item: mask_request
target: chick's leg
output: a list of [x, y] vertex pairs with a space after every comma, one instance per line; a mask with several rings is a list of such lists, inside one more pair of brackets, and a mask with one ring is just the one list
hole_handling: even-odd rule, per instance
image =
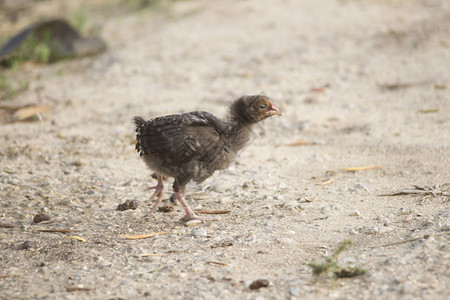
[[163, 195], [163, 180], [161, 175], [157, 175], [157, 178], [158, 182], [156, 186], [149, 188], [151, 189], [155, 189], [155, 191], [148, 201], [151, 202], [156, 196], [156, 201], [151, 210], [150, 213], [151, 214], [156, 210], [158, 206]]
[[189, 205], [182, 194], [178, 192], [175, 192], [174, 194], [184, 209], [185, 211], [185, 215], [182, 219], [187, 221], [188, 220], [217, 220], [217, 218], [216, 217], [208, 216], [199, 216], [196, 214], [195, 213]]
[[187, 221], [188, 220], [215, 220], [218, 219], [210, 216], [200, 216], [196, 215], [185, 199], [184, 196], [185, 185], [186, 185], [190, 178], [189, 176], [180, 176], [176, 178], [173, 185], [173, 189], [175, 196], [185, 211], [185, 215], [182, 219]]

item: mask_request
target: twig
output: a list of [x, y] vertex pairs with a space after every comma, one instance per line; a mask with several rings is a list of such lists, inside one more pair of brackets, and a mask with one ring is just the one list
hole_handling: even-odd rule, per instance
[[12, 228], [16, 227], [16, 225], [8, 223], [0, 223], [0, 228]]
[[144, 253], [139, 256], [141, 257], [156, 256], [164, 256], [168, 254], [149, 253]]
[[78, 232], [78, 230], [66, 229], [37, 229], [36, 231], [42, 232], [57, 233], [63, 233]]
[[293, 142], [291, 142], [285, 145], [289, 146], [300, 146], [309, 145], [313, 145], [313, 143], [304, 141], [305, 140], [299, 139]]
[[78, 240], [82, 242], [86, 242], [86, 239], [83, 238], [78, 236], [69, 236], [65, 238], [70, 239], [74, 239]]
[[219, 265], [223, 266], [227, 266], [229, 264], [220, 262], [212, 261], [208, 261], [205, 263], [210, 264]]
[[321, 182], [316, 182], [315, 185], [322, 186], [330, 184], [333, 182], [333, 179], [329, 179]]
[[380, 196], [397, 196], [401, 195], [418, 194], [436, 196], [443, 196], [450, 197], [450, 192], [447, 191], [442, 189], [444, 187], [450, 185], [450, 183], [446, 183], [441, 185], [427, 186], [422, 187], [416, 185], [409, 189], [400, 190], [395, 192], [377, 195]]
[[378, 248], [392, 246], [415, 241], [423, 239], [427, 239], [430, 237], [442, 236], [450, 234], [450, 232], [442, 232], [444, 233], [440, 233], [434, 234], [436, 233], [430, 234], [425, 234], [424, 236], [410, 239], [396, 242], [380, 245], [372, 246], [365, 248], [368, 249]]
[[432, 83], [432, 80], [424, 80], [422, 81], [413, 82], [399, 83], [390, 83], [378, 84], [379, 88], [391, 91], [408, 88], [415, 86], [425, 85], [428, 84]]
[[155, 233], [144, 234], [130, 235], [121, 235], [120, 237], [127, 239], [133, 239], [131, 240], [140, 239], [144, 239], [152, 237], [158, 235], [160, 235], [168, 233], [169, 232], [157, 232]]
[[226, 214], [232, 212], [228, 210], [197, 210], [194, 212], [201, 214]]
[[383, 167], [383, 165], [376, 165], [372, 166], [368, 166], [356, 167], [343, 168], [340, 170], [349, 171], [359, 171], [375, 169]]
[[0, 279], [2, 279], [12, 277], [19, 277], [19, 275], [17, 274], [0, 274]]

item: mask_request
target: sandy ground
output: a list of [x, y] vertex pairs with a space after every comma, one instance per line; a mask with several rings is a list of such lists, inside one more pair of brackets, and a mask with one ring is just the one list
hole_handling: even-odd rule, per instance
[[[40, 89], [41, 101], [52, 106], [40, 122], [3, 123], [0, 128], [0, 222], [17, 225], [13, 228], [0, 228], [0, 299], [429, 299], [450, 298], [450, 211], [448, 199], [450, 176], [450, 2], [445, 0], [363, 1], [288, 0], [208, 1], [176, 1], [164, 10], [147, 9], [98, 19], [99, 32], [109, 45], [109, 51], [99, 56], [41, 66], [26, 64], [5, 74], [25, 73], [33, 79], [30, 89], [9, 104], [37, 103]], [[202, 109], [223, 116], [229, 103], [242, 94], [266, 93], [282, 108], [284, 116], [271, 118], [255, 128], [254, 138], [230, 169], [220, 172], [201, 184], [187, 186], [194, 209], [231, 210], [217, 220], [190, 227], [178, 221], [184, 215], [179, 205], [171, 212], [149, 215], [149, 206], [143, 205], [156, 181], [134, 150], [134, 129], [130, 119], [136, 114], [149, 118], [161, 115]], [[362, 266], [367, 274], [350, 279], [314, 278], [308, 263], [325, 259], [346, 238], [355, 244], [338, 258], [342, 266]], [[434, 187], [433, 192], [384, 197], [378, 195], [414, 187]], [[117, 205], [128, 200], [139, 200], [141, 204], [136, 210], [116, 211]], [[128, 240], [120, 236], [143, 233], [168, 232], [148, 239]], [[54, 223], [33, 224], [33, 217], [40, 212], [49, 215]], [[268, 279], [270, 286], [252, 291], [249, 284], [258, 279]], [[344, 167], [382, 166], [374, 169], [349, 172]], [[63, 233], [41, 232], [37, 229], [71, 229], [77, 232]], [[287, 146], [301, 138], [307, 145]]]

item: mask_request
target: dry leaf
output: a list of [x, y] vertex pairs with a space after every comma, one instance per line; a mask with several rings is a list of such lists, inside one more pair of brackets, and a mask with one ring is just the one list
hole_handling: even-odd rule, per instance
[[443, 90], [447, 88], [447, 84], [443, 83], [445, 84], [443, 84], [436, 83], [432, 85], [432, 88], [435, 90]]
[[129, 235], [121, 235], [120, 237], [127, 239], [144, 239], [152, 237], [158, 235], [160, 235], [168, 233], [169, 232], [158, 232], [154, 233], [145, 234]]
[[356, 171], [369, 170], [373, 169], [380, 168], [383, 166], [381, 165], [376, 165], [372, 166], [367, 166], [357, 167], [343, 168], [340, 170], [351, 171]]
[[3, 274], [5, 275], [0, 275], [0, 279], [11, 277], [19, 277], [19, 275], [17, 274]]
[[431, 109], [421, 109], [417, 112], [422, 113], [434, 113], [439, 112], [439, 108], [433, 108]]
[[44, 112], [50, 110], [51, 106], [47, 105], [29, 105], [27, 106], [21, 107], [17, 109], [12, 113], [11, 117], [13, 121], [21, 121], [26, 119], [36, 114]]
[[141, 257], [156, 256], [163, 256], [167, 254], [150, 253], [144, 253], [139, 256]]
[[299, 146], [308, 145], [312, 145], [313, 143], [303, 141], [302, 139], [299, 139], [295, 141], [287, 144], [287, 146]]
[[16, 227], [16, 225], [7, 223], [0, 223], [0, 228], [12, 228]]
[[331, 179], [326, 180], [321, 182], [316, 182], [315, 184], [319, 186], [323, 186], [326, 185], [331, 184], [333, 180]]
[[85, 239], [78, 236], [69, 236], [66, 238], [74, 239], [78, 240], [82, 242], [86, 242], [86, 240]]
[[421, 80], [423, 81], [409, 82], [402, 83], [400, 82], [394, 83], [390, 83], [378, 84], [379, 88], [386, 90], [392, 91], [409, 88], [411, 87], [425, 85], [432, 83], [432, 81], [430, 80]]
[[330, 84], [327, 83], [322, 86], [316, 87], [310, 89], [310, 92], [319, 93], [324, 93], [326, 89], [330, 87]]
[[212, 261], [208, 261], [205, 263], [209, 264], [213, 264], [217, 265], [226, 266], [229, 264], [220, 262]]

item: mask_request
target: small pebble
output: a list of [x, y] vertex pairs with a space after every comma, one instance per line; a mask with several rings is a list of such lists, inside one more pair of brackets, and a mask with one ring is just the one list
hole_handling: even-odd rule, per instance
[[36, 244], [31, 241], [25, 241], [25, 242], [20, 245], [19, 244], [18, 250], [27, 250], [34, 247], [35, 245]]
[[253, 290], [258, 289], [265, 287], [268, 287], [269, 283], [269, 281], [265, 279], [259, 279], [254, 281], [250, 284], [249, 288]]
[[74, 161], [73, 160], [72, 165], [76, 167], [80, 167], [87, 164], [87, 161], [83, 159], [79, 159]]
[[352, 216], [360, 216], [360, 212], [357, 210], [355, 210], [351, 212], [347, 215]]
[[324, 140], [314, 140], [312, 143], [315, 145], [325, 145], [326, 143], [326, 141]]
[[277, 194], [273, 196], [273, 199], [276, 200], [283, 200], [284, 198], [284, 196], [280, 194]]
[[166, 204], [162, 206], [157, 209], [161, 212], [170, 212], [174, 211], [174, 206], [171, 204]]
[[349, 230], [348, 233], [352, 235], [358, 235], [359, 233], [359, 231], [353, 228]]
[[13, 178], [9, 180], [9, 182], [11, 185], [15, 185], [16, 186], [20, 185], [20, 180], [15, 178]]
[[302, 291], [300, 287], [294, 287], [289, 289], [289, 294], [293, 296], [296, 296], [300, 295], [301, 291]]
[[366, 191], [368, 190], [365, 186], [360, 183], [358, 183], [354, 185], [353, 188], [357, 190], [362, 190]]
[[44, 221], [48, 221], [52, 218], [46, 214], [41, 213], [36, 215], [35, 214], [33, 221], [35, 223], [40, 223]]
[[379, 228], [375, 226], [371, 226], [373, 227], [366, 228], [364, 231], [364, 233], [369, 234], [374, 234], [379, 233]]
[[282, 183], [279, 184], [278, 188], [281, 189], [288, 189], [289, 187], [287, 184], [282, 182]]
[[226, 247], [233, 246], [233, 242], [230, 240], [223, 240], [211, 246], [211, 248]]
[[19, 228], [23, 231], [25, 231], [29, 229], [30, 227], [30, 225], [22, 224]]
[[281, 238], [277, 238], [276, 241], [281, 244], [290, 244], [294, 243], [294, 240], [292, 238], [284, 237], [279, 237]]
[[135, 200], [127, 200], [127, 201], [123, 203], [118, 205], [117, 209], [118, 211], [122, 211], [131, 209], [135, 210], [138, 206], [139, 205], [139, 201]]
[[207, 232], [206, 229], [202, 228], [198, 228], [200, 229], [196, 229], [192, 230], [192, 235], [196, 237], [205, 237], [207, 236]]
[[194, 226], [199, 224], [203, 222], [200, 220], [190, 220], [185, 223], [186, 226]]

